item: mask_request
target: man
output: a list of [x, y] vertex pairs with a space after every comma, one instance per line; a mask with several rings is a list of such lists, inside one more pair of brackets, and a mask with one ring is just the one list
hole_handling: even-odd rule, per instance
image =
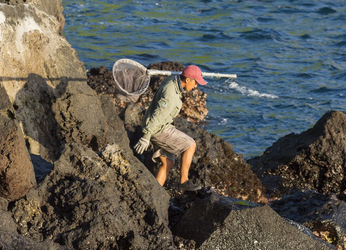
[[151, 141], [158, 150], [154, 152], [152, 159], [155, 163], [158, 157], [161, 161], [161, 165], [157, 173], [156, 178], [162, 187], [165, 182], [169, 172], [173, 168], [175, 161], [175, 156], [181, 155], [181, 165], [179, 190], [194, 191], [201, 189], [201, 187], [192, 183], [188, 177], [189, 170], [196, 147], [196, 144], [193, 138], [178, 130], [172, 124], [173, 120], [179, 113], [182, 106], [182, 94], [185, 90], [189, 91], [197, 87], [197, 83], [204, 85], [208, 83], [202, 77], [201, 69], [194, 65], [190, 65], [185, 68], [181, 75], [174, 75], [166, 77], [162, 82], [145, 114], [142, 124], [142, 129], [143, 135], [135, 146], [137, 153], [142, 154], [148, 147]]

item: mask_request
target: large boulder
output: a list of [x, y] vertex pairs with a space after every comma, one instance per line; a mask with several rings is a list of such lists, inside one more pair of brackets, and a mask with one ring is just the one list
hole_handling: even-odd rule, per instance
[[25, 143], [22, 131], [16, 119], [15, 112], [5, 90], [1, 84], [0, 87], [0, 197], [3, 197], [9, 200], [14, 200], [22, 197], [28, 192], [30, 188], [34, 187], [36, 184], [34, 169]]
[[0, 3], [0, 78], [16, 111], [17, 118], [21, 123], [27, 145], [31, 154], [40, 155], [46, 160], [53, 161], [58, 158], [62, 147], [61, 140], [57, 138], [60, 132], [60, 126], [56, 121], [52, 106], [56, 99], [61, 97], [65, 91], [71, 85], [81, 86], [86, 83], [86, 75], [83, 63], [79, 61], [76, 51], [72, 49], [64, 37], [59, 34], [60, 24], [57, 19], [29, 4], [21, 4], [13, 6]]
[[196, 241], [196, 249], [279, 249], [284, 250], [299, 249], [304, 250], [311, 249], [336, 249], [331, 245], [325, 243], [302, 232], [298, 229], [288, 223], [273, 210], [268, 206], [260, 206], [253, 203], [231, 198], [216, 196], [213, 195], [195, 204], [183, 217], [176, 225], [173, 230], [173, 234]]
[[[242, 155], [235, 153], [232, 145], [221, 138], [210, 133], [197, 124], [189, 122], [185, 119], [179, 117], [174, 120], [176, 128], [192, 137], [196, 142], [197, 145], [190, 171], [190, 175], [191, 179], [205, 187], [212, 187], [217, 190], [220, 194], [233, 197], [256, 202], [263, 198], [262, 193], [263, 186], [257, 176], [252, 171], [250, 165], [246, 163]], [[168, 184], [178, 180], [179, 172], [179, 162], [169, 177]]]
[[263, 180], [264, 185], [276, 183], [270, 188], [274, 188], [286, 192], [293, 188], [300, 188], [313, 189], [320, 193], [324, 193], [333, 192], [342, 198], [346, 198], [346, 180], [345, 176], [346, 160], [346, 116], [343, 112], [337, 111], [330, 111], [320, 118], [312, 128], [299, 134], [290, 134], [280, 139], [267, 149], [262, 156], [251, 159], [247, 162], [252, 166], [253, 171]]
[[44, 160], [51, 163], [58, 159], [65, 143], [74, 142], [86, 145], [96, 151], [101, 151], [107, 144], [111, 144], [120, 139], [115, 136], [117, 128], [109, 122], [113, 115], [103, 111], [103, 105], [96, 92], [89, 87], [86, 81], [86, 71], [83, 64], [78, 58], [77, 53], [59, 33], [59, 22], [54, 18], [30, 4], [23, 4], [12, 6], [0, 3], [0, 26], [1, 30], [0, 63], [0, 73], [3, 84], [14, 106], [16, 115], [22, 126], [27, 147], [31, 155], [40, 157]]
[[98, 155], [87, 147], [74, 143], [66, 144], [64, 152], [44, 181], [32, 190], [23, 198], [17, 201], [11, 210], [18, 227], [19, 233], [34, 240], [39, 241], [50, 239], [69, 248], [78, 249], [167, 249], [173, 244], [171, 232], [168, 226], [168, 205], [169, 197], [156, 180], [144, 166], [134, 158], [130, 159], [126, 157], [127, 153], [115, 144], [108, 146]]

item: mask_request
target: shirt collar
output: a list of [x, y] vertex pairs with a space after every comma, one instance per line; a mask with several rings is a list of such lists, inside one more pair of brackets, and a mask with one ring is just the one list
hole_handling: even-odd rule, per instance
[[184, 93], [185, 91], [183, 87], [182, 86], [180, 78], [180, 75], [176, 75], [177, 82], [179, 87], [179, 91], [180, 89], [181, 93]]

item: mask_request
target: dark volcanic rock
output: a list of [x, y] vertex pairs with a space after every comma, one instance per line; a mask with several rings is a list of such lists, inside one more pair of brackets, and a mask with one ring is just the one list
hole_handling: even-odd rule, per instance
[[[190, 171], [190, 175], [195, 181], [200, 183], [206, 187], [211, 186], [217, 190], [222, 194], [233, 197], [257, 202], [261, 197], [262, 185], [259, 179], [252, 171], [249, 165], [244, 160], [243, 156], [235, 153], [231, 144], [227, 142], [219, 137], [208, 132], [198, 125], [187, 121], [182, 118], [176, 118], [174, 121], [176, 128], [191, 136], [196, 141], [197, 145], [195, 154], [193, 158], [193, 162]], [[178, 177], [177, 173], [178, 167], [173, 169], [170, 179], [176, 181]]]
[[173, 240], [168, 224], [168, 195], [159, 185], [155, 179], [140, 162], [136, 162], [136, 159], [127, 159], [126, 154], [121, 148], [115, 145], [110, 145], [98, 155], [86, 147], [74, 143], [66, 145], [64, 152], [44, 181], [38, 185], [35, 189], [31, 189], [27, 196], [17, 201], [12, 209], [13, 216], [18, 225], [20, 234], [40, 242], [45, 239], [52, 239], [56, 242], [69, 248], [82, 249], [166, 249], [172, 244]]
[[53, 250], [73, 250], [55, 243], [50, 240], [46, 240], [42, 242], [37, 242], [28, 238], [25, 237], [19, 234], [6, 231], [0, 229], [0, 249], [7, 250], [21, 249], [30, 250], [48, 250], [46, 249]]
[[60, 245], [50, 240], [46, 240], [42, 242], [38, 242], [21, 235], [17, 233], [17, 226], [12, 217], [12, 213], [8, 211], [0, 211], [0, 249], [7, 250], [17, 249], [36, 250], [68, 250], [68, 248], [60, 246]]
[[335, 111], [330, 111], [323, 116], [312, 128], [300, 134], [290, 134], [280, 139], [267, 149], [262, 156], [253, 158], [248, 161], [254, 171], [263, 181], [265, 186], [267, 180], [270, 184], [274, 177], [284, 190], [295, 188], [300, 188], [313, 189], [321, 193], [333, 192], [342, 198], [346, 197], [346, 181], [345, 177], [346, 161], [346, 116], [343, 112]]
[[8, 211], [4, 211], [0, 210], [0, 230], [12, 233], [17, 233], [17, 226], [14, 221], [12, 217], [12, 213]]
[[273, 201], [270, 206], [281, 216], [302, 224], [312, 230], [315, 235], [324, 240], [331, 243], [336, 246], [342, 246], [346, 245], [346, 203], [340, 200], [338, 200], [335, 194], [325, 195], [312, 190], [297, 190], [279, 200]]
[[278, 249], [286, 250], [297, 249], [305, 250], [310, 249], [334, 249], [331, 245], [320, 242], [305, 234], [288, 223], [268, 206], [259, 206], [253, 203], [226, 197], [212, 196], [197, 203], [186, 213], [173, 230], [174, 234], [185, 238], [195, 240], [197, 249]]
[[35, 175], [33, 166], [31, 162], [29, 154], [27, 150], [22, 131], [16, 119], [15, 112], [7, 94], [2, 85], [0, 85], [0, 197], [3, 197], [9, 200], [14, 200], [23, 197], [29, 190], [31, 188], [36, 185]]

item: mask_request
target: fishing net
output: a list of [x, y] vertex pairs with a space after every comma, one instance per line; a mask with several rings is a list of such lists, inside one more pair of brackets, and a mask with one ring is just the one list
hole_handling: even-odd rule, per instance
[[115, 82], [115, 86], [116, 90], [115, 95], [120, 99], [127, 102], [132, 101], [136, 101], [139, 97], [139, 96], [145, 92], [149, 85], [150, 80], [150, 76], [148, 73], [146, 68], [142, 65], [132, 60], [128, 59], [121, 59], [116, 61], [113, 67], [113, 75]]

